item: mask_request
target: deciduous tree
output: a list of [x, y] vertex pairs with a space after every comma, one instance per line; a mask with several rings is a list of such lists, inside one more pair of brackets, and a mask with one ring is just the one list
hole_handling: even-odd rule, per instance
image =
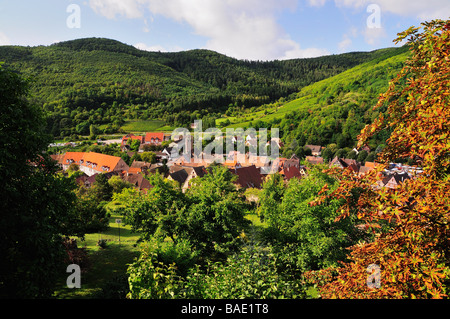
[[65, 272], [64, 259], [65, 250], [63, 244], [62, 235], [74, 235], [73, 228], [72, 209], [75, 197], [72, 191], [75, 185], [70, 179], [56, 174], [56, 164], [44, 153], [50, 140], [44, 132], [45, 123], [42, 114], [37, 106], [31, 104], [28, 99], [28, 82], [15, 72], [4, 68], [0, 65], [0, 212], [1, 216], [0, 229], [0, 298], [47, 298], [51, 296], [58, 275]]
[[[341, 219], [355, 214], [368, 225], [389, 227], [373, 228], [375, 240], [360, 243], [352, 248], [349, 262], [336, 269], [327, 269], [321, 273], [335, 274], [320, 290], [323, 298], [441, 298], [448, 297], [450, 273], [450, 223], [450, 181], [449, 177], [450, 163], [450, 62], [450, 21], [435, 20], [421, 24], [424, 29], [412, 27], [399, 35], [397, 42], [408, 38], [411, 56], [400, 73], [391, 83], [386, 93], [381, 96], [376, 108], [387, 107], [387, 111], [372, 124], [365, 127], [359, 137], [359, 146], [363, 145], [369, 138], [381, 130], [392, 129], [392, 134], [376, 160], [384, 165], [363, 177], [357, 177], [350, 171], [340, 172], [340, 187], [333, 193], [333, 197], [344, 198], [347, 202], [342, 208]], [[391, 160], [411, 158], [424, 172], [404, 182], [394, 190], [376, 187], [380, 178], [379, 173]], [[380, 288], [372, 288], [367, 285], [368, 267], [375, 263], [380, 269]]]

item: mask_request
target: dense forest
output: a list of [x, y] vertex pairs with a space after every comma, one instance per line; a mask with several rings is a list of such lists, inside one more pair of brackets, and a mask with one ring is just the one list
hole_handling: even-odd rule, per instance
[[50, 46], [27, 47], [9, 46], [0, 46], [0, 59], [7, 66], [30, 78], [33, 84], [31, 90], [34, 103], [42, 106], [47, 116], [47, 131], [57, 138], [78, 135], [88, 135], [90, 126], [95, 125], [100, 133], [116, 133], [126, 120], [161, 120], [172, 126], [186, 126], [194, 120], [209, 117], [218, 118], [224, 114], [232, 115], [237, 111], [274, 103], [280, 99], [292, 100], [303, 87], [338, 74], [362, 63], [391, 54], [396, 54], [402, 49], [388, 49], [369, 52], [357, 52], [316, 58], [281, 61], [255, 61], [237, 60], [208, 50], [196, 50], [174, 53], [149, 52], [112, 40], [100, 38], [89, 38], [58, 43]]
[[[389, 51], [384, 55], [334, 76], [302, 88], [294, 100], [283, 103], [270, 104], [265, 107], [261, 107], [261, 111], [251, 112], [244, 112], [238, 117], [234, 119], [232, 126], [252, 127], [256, 128], [263, 127], [276, 127], [280, 129], [280, 136], [285, 144], [284, 151], [285, 157], [290, 157], [293, 153], [302, 158], [304, 154], [304, 145], [320, 145], [328, 148], [323, 154], [326, 160], [330, 159], [339, 151], [339, 157], [347, 157], [352, 158], [357, 154], [351, 154], [352, 149], [356, 146], [356, 140], [361, 130], [367, 125], [372, 123], [385, 109], [374, 109], [380, 94], [386, 91], [390, 82], [402, 68], [409, 55], [406, 47], [395, 51]], [[379, 132], [366, 142], [372, 153], [369, 159], [373, 162], [375, 154], [384, 147], [385, 143], [391, 132], [387, 129]]]
[[[103, 276], [109, 281], [87, 297], [143, 299], [295, 299], [299, 298], [344, 299], [447, 299], [450, 286], [450, 200], [450, 142], [450, 66], [450, 21], [437, 20], [400, 33], [397, 42], [408, 39], [410, 52], [408, 56], [392, 56], [393, 60], [381, 58], [364, 63], [327, 80], [304, 88], [282, 107], [295, 112], [280, 118], [267, 114], [265, 119], [282, 128], [284, 138], [293, 142], [317, 142], [303, 130], [314, 130], [303, 118], [318, 119], [314, 125], [320, 129], [319, 121], [333, 119], [320, 111], [328, 109], [330, 115], [348, 111], [342, 131], [357, 130], [360, 118], [371, 122], [359, 131], [356, 148], [371, 144], [378, 134], [390, 133], [378, 155], [378, 166], [365, 174], [321, 164], [307, 165], [307, 176], [287, 180], [279, 173], [266, 176], [260, 189], [235, 187], [233, 171], [219, 164], [212, 164], [204, 175], [193, 178], [185, 193], [178, 183], [159, 174], [150, 174], [145, 177], [152, 187], [143, 193], [117, 178], [99, 174], [92, 185], [76, 184], [77, 170], [73, 164], [63, 173], [46, 151], [52, 137], [46, 132], [48, 121], [39, 102], [38, 82], [31, 82], [13, 68], [0, 63], [0, 207], [3, 216], [0, 225], [0, 298], [21, 299], [60, 297], [67, 289], [73, 298], [67, 268], [75, 264], [84, 269], [82, 285], [89, 289], [89, 279]], [[396, 159], [412, 159], [422, 172], [414, 171], [394, 188], [381, 186], [385, 169]], [[135, 236], [120, 242], [120, 227], [118, 244], [105, 241], [113, 212]], [[380, 90], [389, 82], [369, 113], [361, 111], [373, 103], [375, 98], [364, 95], [367, 89]], [[87, 252], [75, 243], [91, 236], [98, 244]], [[172, 73], [174, 69], [154, 61], [154, 67]], [[126, 268], [114, 268], [112, 274], [121, 277], [104, 276], [113, 263]], [[189, 77], [178, 72], [180, 81]], [[256, 202], [250, 201], [248, 195], [257, 196]], [[66, 106], [69, 115], [78, 113]], [[167, 311], [181, 311], [169, 306]]]

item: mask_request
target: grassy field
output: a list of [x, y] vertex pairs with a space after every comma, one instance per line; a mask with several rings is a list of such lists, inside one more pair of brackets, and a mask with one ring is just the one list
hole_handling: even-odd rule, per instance
[[156, 120], [152, 120], [142, 121], [136, 120], [138, 121], [128, 121], [121, 127], [124, 131], [129, 132], [144, 133], [144, 132], [167, 131], [171, 131], [174, 129], [173, 128], [167, 125], [166, 126], [164, 121]]
[[[139, 247], [135, 245], [139, 235], [131, 232], [130, 227], [117, 224], [115, 220], [122, 217], [114, 213], [114, 210], [110, 210], [112, 213], [109, 223], [109, 229], [102, 233], [86, 234], [84, 241], [77, 239], [78, 247], [86, 247], [89, 257], [89, 266], [87, 270], [81, 274], [81, 289], [71, 289], [66, 286], [66, 281], [68, 273], [61, 277], [60, 284], [54, 295], [57, 299], [85, 299], [96, 298], [102, 291], [102, 287], [125, 275], [129, 264], [133, 262], [135, 258], [139, 256]], [[106, 240], [106, 248], [100, 248], [97, 244], [100, 239]]]
[[[109, 221], [109, 229], [102, 233], [86, 234], [84, 240], [77, 238], [78, 247], [86, 247], [88, 254], [88, 261], [89, 265], [84, 273], [82, 268], [81, 281], [81, 288], [77, 288], [71, 289], [67, 287], [66, 282], [69, 273], [63, 273], [58, 281], [59, 284], [53, 296], [58, 299], [92, 299], [103, 298], [102, 291], [107, 285], [116, 284], [125, 278], [126, 272], [129, 264], [133, 262], [139, 256], [140, 252], [139, 247], [136, 243], [139, 238], [139, 234], [131, 232], [131, 227], [116, 223], [116, 219], [120, 219], [123, 217], [119, 213], [118, 206], [112, 202], [107, 205], [107, 209], [111, 214]], [[256, 214], [249, 214], [245, 217], [250, 220], [253, 226], [247, 235], [256, 238], [261, 230], [267, 227], [267, 223], [262, 223]], [[97, 244], [100, 239], [106, 240], [106, 248], [101, 248]]]

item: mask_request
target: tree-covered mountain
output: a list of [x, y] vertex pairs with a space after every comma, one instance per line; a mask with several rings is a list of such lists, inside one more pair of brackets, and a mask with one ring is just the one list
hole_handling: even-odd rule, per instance
[[[336, 75], [304, 87], [297, 93], [291, 101], [272, 103], [257, 108], [253, 111], [249, 109], [229, 114], [228, 118], [222, 118], [216, 122], [223, 127], [251, 127], [255, 128], [266, 127], [278, 127], [280, 131], [280, 136], [285, 143], [285, 155], [288, 156], [294, 153], [301, 157], [303, 145], [312, 144], [326, 146], [332, 143], [334, 152], [340, 149], [352, 149], [355, 145], [358, 135], [365, 125], [370, 124], [378, 117], [382, 109], [372, 110], [382, 92], [386, 91], [390, 81], [398, 74], [410, 54], [407, 47], [394, 50], [381, 50], [377, 53], [385, 53], [375, 58]], [[384, 131], [376, 135], [369, 141], [369, 145], [372, 150], [383, 144], [389, 136], [390, 132]]]
[[110, 133], [117, 131], [125, 120], [143, 120], [158, 119], [175, 126], [186, 126], [194, 119], [219, 116], [228, 111], [251, 108], [274, 102], [281, 98], [291, 99], [305, 86], [338, 74], [362, 63], [395, 53], [400, 49], [388, 49], [369, 52], [357, 52], [306, 59], [298, 59], [282, 61], [257, 61], [237, 60], [209, 50], [195, 50], [172, 53], [142, 51], [134, 47], [114, 40], [99, 38], [87, 38], [38, 47], [0, 46], [0, 60], [5, 62], [4, 66], [19, 72], [32, 79], [32, 94], [35, 103], [42, 106], [47, 116], [47, 130], [56, 137], [89, 134], [90, 125], [101, 127], [101, 132]]

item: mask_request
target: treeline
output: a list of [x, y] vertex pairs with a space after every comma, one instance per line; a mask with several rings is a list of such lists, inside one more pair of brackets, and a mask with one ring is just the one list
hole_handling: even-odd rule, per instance
[[[377, 59], [322, 82], [306, 87], [296, 94], [297, 99], [284, 106], [294, 109], [283, 117], [275, 118], [271, 120], [257, 119], [249, 123], [249, 127], [258, 128], [262, 127], [269, 128], [279, 128], [281, 138], [284, 143], [284, 157], [290, 157], [293, 153], [300, 157], [304, 156], [303, 145], [314, 145], [329, 146], [333, 154], [342, 149], [340, 155], [349, 153], [356, 145], [357, 138], [363, 128], [374, 121], [386, 109], [380, 108], [374, 109], [380, 95], [385, 92], [390, 82], [402, 68], [407, 57], [406, 48], [402, 48], [403, 53], [395, 55], [391, 58]], [[367, 143], [370, 149], [374, 152], [379, 147], [381, 150], [390, 134], [390, 130], [383, 130], [373, 136]]]
[[[276, 174], [267, 178], [262, 189], [258, 193], [260, 204], [258, 208], [246, 201], [244, 192], [235, 188], [231, 172], [225, 167], [218, 165], [209, 168], [209, 173], [202, 177], [195, 177], [189, 190], [184, 194], [177, 184], [158, 175], [152, 175], [148, 177], [153, 187], [146, 195], [128, 188], [114, 194], [112, 199], [121, 204], [120, 213], [124, 215], [124, 221], [141, 235], [141, 256], [127, 269], [128, 281], [121, 289], [129, 299], [191, 298], [196, 299], [287, 298], [291, 299], [298, 298], [316, 297], [314, 289], [303, 281], [303, 273], [337, 265], [346, 259], [346, 249], [361, 239], [368, 239], [371, 235], [356, 228], [357, 219], [350, 219], [334, 223], [341, 202], [336, 200], [313, 206], [309, 205], [326, 183], [332, 189], [337, 185], [336, 180], [321, 172], [321, 168], [313, 168], [307, 178], [300, 180], [294, 178], [287, 184], [281, 175]], [[260, 226], [250, 222], [252, 218], [259, 221]]]
[[32, 79], [34, 83], [32, 90], [33, 101], [42, 107], [47, 116], [47, 131], [56, 137], [75, 135], [87, 135], [90, 125], [101, 127], [101, 133], [116, 133], [126, 120], [139, 119], [160, 119], [173, 126], [186, 126], [190, 124], [195, 110], [201, 113], [194, 118], [201, 118], [208, 115], [214, 117], [224, 113], [230, 108], [249, 108], [273, 102], [281, 97], [292, 98], [304, 86], [337, 74], [356, 65], [386, 54], [386, 50], [351, 53], [317, 58], [267, 62], [238, 60], [207, 50], [197, 50], [175, 53], [146, 52], [113, 40], [90, 38], [59, 43], [46, 47], [0, 46], [0, 60], [5, 61], [7, 66]]

